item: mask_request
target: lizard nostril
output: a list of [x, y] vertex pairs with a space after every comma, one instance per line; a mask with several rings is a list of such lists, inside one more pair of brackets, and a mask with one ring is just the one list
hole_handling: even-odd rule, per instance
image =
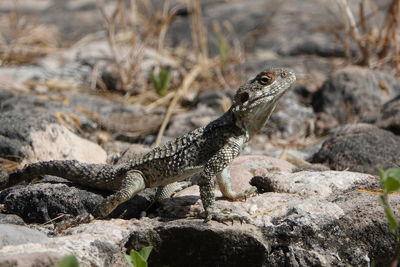
[[238, 101], [242, 104], [248, 100], [249, 98], [249, 94], [246, 92], [244, 92], [238, 95]]

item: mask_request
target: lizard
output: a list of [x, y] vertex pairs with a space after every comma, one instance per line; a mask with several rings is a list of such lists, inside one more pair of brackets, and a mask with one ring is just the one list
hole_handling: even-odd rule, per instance
[[278, 101], [297, 79], [294, 73], [291, 69], [269, 67], [264, 70], [238, 88], [233, 98], [232, 105], [224, 114], [207, 125], [196, 129], [149, 151], [143, 155], [124, 163], [114, 165], [104, 164], [85, 163], [74, 160], [55, 160], [32, 163], [9, 174], [0, 186], [0, 190], [24, 181], [28, 181], [43, 175], [51, 175], [60, 177], [85, 186], [113, 192], [100, 203], [92, 213], [95, 218], [101, 218], [110, 214], [117, 206], [130, 199], [145, 188], [160, 187], [159, 196], [166, 195], [171, 189], [170, 184], [181, 181], [195, 174], [200, 174], [199, 182], [200, 196], [205, 213], [205, 221], [213, 220], [221, 222], [228, 220], [238, 219], [238, 215], [224, 213], [216, 207], [214, 192], [214, 176], [224, 197], [233, 200], [245, 199], [251, 190], [238, 193], [232, 189], [228, 165], [238, 155], [244, 146], [265, 124], [276, 106]]

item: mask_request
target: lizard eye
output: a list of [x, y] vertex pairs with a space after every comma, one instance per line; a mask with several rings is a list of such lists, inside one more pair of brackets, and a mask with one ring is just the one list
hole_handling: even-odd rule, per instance
[[282, 72], [281, 75], [282, 78], [284, 78], [288, 75], [287, 74], [286, 72]]
[[266, 85], [270, 82], [271, 78], [271, 77], [264, 75], [266, 76], [262, 76], [259, 78], [259, 82], [263, 85]]
[[257, 79], [260, 84], [263, 85], [267, 85], [271, 84], [274, 80], [274, 74], [270, 72], [265, 72], [261, 74], [260, 75]]
[[238, 94], [236, 98], [239, 103], [242, 104], [248, 100], [249, 98], [249, 94], [247, 92], [243, 92], [243, 93]]

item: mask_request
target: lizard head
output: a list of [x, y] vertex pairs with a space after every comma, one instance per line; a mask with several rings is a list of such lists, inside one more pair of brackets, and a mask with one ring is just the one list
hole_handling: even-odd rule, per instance
[[231, 109], [235, 117], [237, 126], [247, 131], [250, 136], [260, 130], [268, 119], [273, 111], [279, 99], [290, 87], [295, 82], [296, 77], [293, 71], [283, 68], [269, 68], [264, 71], [259, 73], [255, 78], [242, 85], [236, 92]]

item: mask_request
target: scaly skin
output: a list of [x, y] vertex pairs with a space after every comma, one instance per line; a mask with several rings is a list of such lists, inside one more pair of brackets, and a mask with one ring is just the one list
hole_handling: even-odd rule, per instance
[[[232, 214], [222, 214], [215, 206], [213, 178], [215, 176], [223, 195], [232, 200], [245, 198], [248, 192], [237, 193], [232, 190], [229, 172], [227, 168], [229, 164], [240, 152], [245, 143], [264, 126], [274, 109], [279, 99], [290, 87], [296, 80], [294, 73], [288, 69], [276, 68], [270, 68], [262, 72], [239, 88], [235, 94], [232, 107], [219, 118], [211, 122], [207, 126], [199, 128], [161, 146], [153, 149], [146, 154], [129, 162], [117, 165], [95, 164], [82, 163], [74, 160], [41, 162], [30, 164], [22, 169], [10, 174], [6, 187], [43, 175], [51, 175], [58, 176], [89, 187], [116, 192], [104, 200], [93, 214], [97, 217], [103, 217], [108, 215], [120, 204], [130, 199], [139, 192], [146, 188], [164, 186], [164, 190], [171, 191], [169, 184], [181, 181], [194, 174], [200, 173], [201, 177], [199, 184], [202, 203], [206, 213], [206, 220], [212, 220], [222, 221], [241, 218]], [[162, 189], [160, 195], [163, 195]]]

